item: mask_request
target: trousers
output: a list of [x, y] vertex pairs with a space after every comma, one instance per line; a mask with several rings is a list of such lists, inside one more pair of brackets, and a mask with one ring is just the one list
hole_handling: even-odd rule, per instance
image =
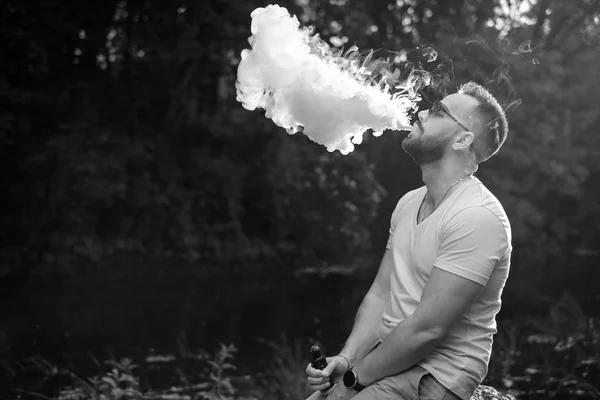
[[[426, 370], [419, 366], [415, 366], [399, 374], [385, 378], [367, 387], [353, 397], [352, 400], [460, 400], [460, 398], [447, 389]], [[305, 400], [326, 400], [328, 396], [318, 391]], [[337, 385], [343, 384], [338, 381]]]
[[426, 370], [417, 365], [399, 374], [387, 377], [367, 387], [352, 398], [354, 400], [460, 400], [460, 398], [447, 389]]

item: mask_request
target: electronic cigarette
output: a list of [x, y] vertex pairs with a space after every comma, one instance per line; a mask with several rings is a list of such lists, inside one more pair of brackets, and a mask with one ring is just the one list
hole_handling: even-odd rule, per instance
[[[311, 364], [313, 368], [323, 370], [328, 364], [325, 356], [318, 345], [314, 345], [311, 347], [310, 354]], [[326, 392], [334, 385], [330, 377], [330, 386], [326, 389], [321, 390], [322, 394]]]

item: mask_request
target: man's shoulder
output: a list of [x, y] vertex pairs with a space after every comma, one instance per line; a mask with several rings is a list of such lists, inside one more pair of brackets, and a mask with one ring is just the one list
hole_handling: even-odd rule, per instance
[[407, 192], [398, 200], [396, 204], [395, 211], [398, 211], [406, 205], [418, 201], [417, 199], [422, 199], [425, 194], [427, 189], [425, 185]]
[[462, 194], [458, 198], [449, 211], [447, 218], [452, 218], [459, 215], [463, 218], [471, 219], [484, 223], [486, 220], [490, 222], [496, 220], [500, 222], [506, 231], [507, 235], [511, 237], [511, 231], [510, 222], [500, 200], [481, 182], [477, 182], [465, 188]]
[[481, 181], [477, 180], [472, 184], [466, 187], [455, 203], [455, 212], [459, 212], [467, 208], [479, 206], [487, 209], [502, 219], [506, 217], [506, 213], [501, 202]]
[[425, 185], [416, 189], [409, 191], [402, 196], [400, 198], [397, 202], [392, 215], [393, 220], [398, 218], [400, 214], [411, 211], [411, 205], [414, 207], [418, 207], [417, 203], [418, 204], [425, 194], [426, 190]]
[[407, 202], [419, 196], [423, 197], [427, 190], [426, 186], [422, 186], [417, 188], [409, 191], [404, 194], [398, 201], [398, 204]]

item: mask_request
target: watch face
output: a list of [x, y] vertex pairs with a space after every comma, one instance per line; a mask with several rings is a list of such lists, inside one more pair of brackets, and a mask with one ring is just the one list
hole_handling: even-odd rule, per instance
[[343, 376], [343, 382], [345, 387], [351, 388], [355, 385], [356, 379], [356, 377], [353, 371], [352, 370], [348, 370]]

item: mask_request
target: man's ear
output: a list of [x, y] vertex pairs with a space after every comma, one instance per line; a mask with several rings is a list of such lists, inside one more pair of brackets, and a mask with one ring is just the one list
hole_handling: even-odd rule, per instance
[[474, 140], [474, 135], [472, 132], [468, 131], [461, 131], [457, 136], [452, 146], [454, 150], [463, 150], [467, 149], [473, 144]]

